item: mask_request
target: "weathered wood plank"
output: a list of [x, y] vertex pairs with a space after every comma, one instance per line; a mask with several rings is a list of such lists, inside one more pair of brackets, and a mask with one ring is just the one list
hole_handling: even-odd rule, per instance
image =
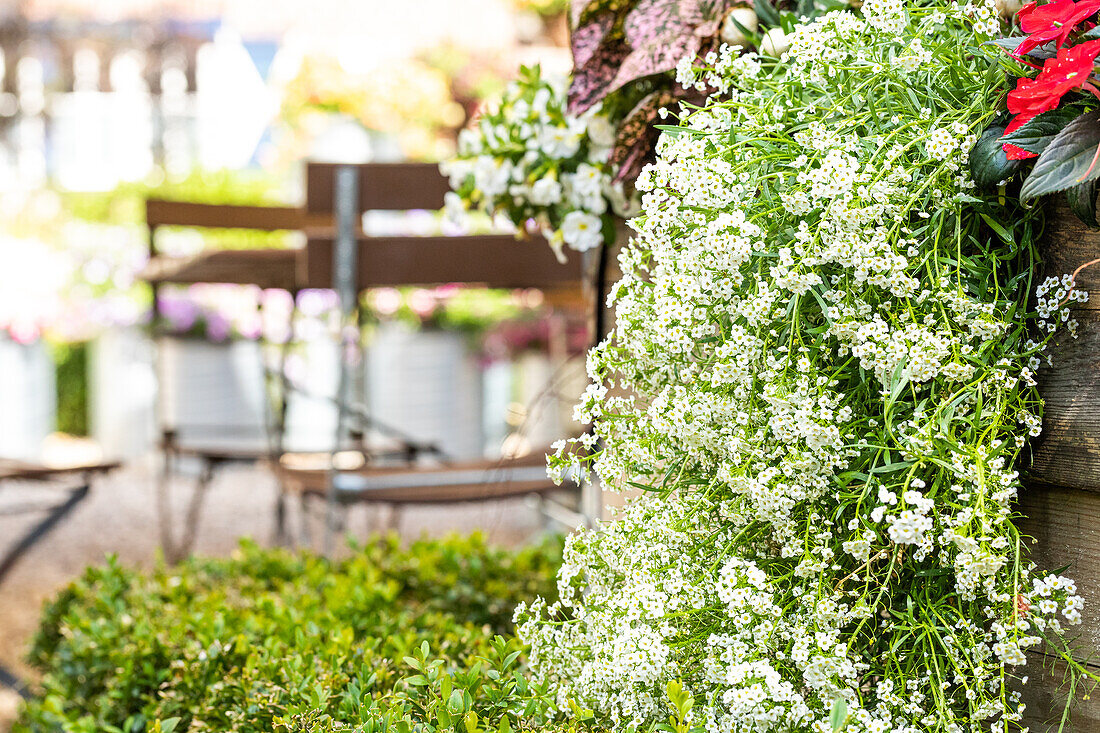
[[[1062, 197], [1058, 196], [1051, 204], [1043, 237], [1042, 255], [1044, 264], [1043, 269], [1044, 276], [1059, 276], [1072, 273], [1081, 266], [1100, 257], [1100, 232], [1091, 230], [1070, 212]], [[1078, 287], [1091, 292], [1095, 296], [1079, 308], [1086, 310], [1100, 310], [1100, 262], [1081, 271], [1076, 280]]]
[[[1021, 530], [1036, 541], [1031, 547], [1031, 556], [1042, 569], [1054, 571], [1066, 568], [1066, 574], [1074, 579], [1086, 603], [1076, 647], [1081, 658], [1093, 656], [1100, 647], [1100, 494], [1064, 488], [1033, 486], [1025, 490], [1020, 498], [1019, 510], [1027, 517], [1018, 523]], [[1057, 730], [1057, 724], [1050, 726], [1050, 721], [1061, 715], [1066, 695], [1059, 687], [1065, 672], [1058, 664], [1051, 670], [1051, 662], [1032, 652], [1027, 669], [1030, 682], [1024, 689], [1024, 700], [1028, 703], [1027, 719], [1035, 731]], [[1100, 733], [1100, 693], [1085, 700], [1081, 689], [1066, 730], [1078, 733]]]
[[[1039, 371], [1040, 390], [1045, 400], [1044, 433], [1031, 444], [1031, 463], [1025, 466], [1027, 487], [1020, 497], [1018, 509], [1026, 517], [1018, 522], [1022, 532], [1034, 538], [1031, 556], [1043, 570], [1062, 570], [1075, 580], [1086, 605], [1075, 645], [1079, 659], [1094, 659], [1100, 646], [1100, 408], [1100, 264], [1079, 272], [1077, 286], [1095, 293], [1094, 301], [1074, 309], [1080, 325], [1080, 338], [1060, 337], [1052, 349], [1053, 365]], [[1049, 211], [1042, 249], [1044, 277], [1073, 273], [1080, 266], [1100, 256], [1100, 235], [1081, 224], [1061, 202]], [[1058, 731], [1067, 693], [1063, 681], [1066, 673], [1062, 665], [1034, 654], [1027, 670], [1031, 682], [1024, 688], [1024, 699], [1028, 706], [1026, 722], [1039, 732]], [[1089, 696], [1087, 688], [1077, 690], [1077, 700], [1063, 730], [1081, 733], [1100, 733], [1100, 695]]]
[[1044, 432], [1032, 445], [1033, 460], [1028, 471], [1031, 480], [1057, 486], [1064, 486], [1089, 491], [1100, 491], [1100, 311], [1079, 311], [1076, 315], [1080, 325], [1078, 340], [1062, 336], [1052, 350], [1053, 367], [1041, 369], [1039, 377], [1041, 393], [1045, 401]]

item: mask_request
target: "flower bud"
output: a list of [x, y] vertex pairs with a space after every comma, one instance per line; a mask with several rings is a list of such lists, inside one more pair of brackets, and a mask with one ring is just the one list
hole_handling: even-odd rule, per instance
[[782, 29], [777, 27], [768, 30], [764, 35], [760, 45], [760, 51], [761, 53], [778, 59], [790, 46], [790, 38]]
[[720, 34], [722, 41], [732, 46], [745, 46], [749, 41], [745, 31], [752, 33], [758, 29], [758, 18], [753, 9], [745, 7], [735, 7], [727, 14], [723, 23]]

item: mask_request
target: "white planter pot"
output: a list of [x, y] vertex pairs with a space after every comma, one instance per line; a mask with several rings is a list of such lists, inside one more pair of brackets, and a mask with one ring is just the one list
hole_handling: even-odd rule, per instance
[[215, 446], [223, 448], [266, 450], [269, 446], [268, 422], [269, 418], [262, 351], [259, 343], [248, 341], [214, 343], [190, 338], [161, 338], [158, 343], [159, 419], [160, 425], [177, 429], [181, 445]]
[[448, 456], [455, 458], [483, 457], [486, 450], [483, 428], [481, 369], [464, 336], [458, 333], [438, 331], [413, 331], [399, 324], [385, 324], [379, 327], [367, 345], [365, 362], [368, 404], [372, 414], [379, 420], [398, 429], [420, 441], [437, 444]]
[[516, 401], [525, 409], [526, 416], [521, 430], [531, 450], [542, 450], [566, 434], [566, 420], [563, 420], [562, 405], [564, 395], [560, 394], [561, 385], [555, 384], [555, 379], [561, 376], [548, 356], [542, 353], [533, 352], [520, 355], [515, 364], [515, 388]]
[[90, 427], [92, 436], [99, 444], [105, 456], [113, 458], [134, 458], [145, 454], [155, 446], [157, 439], [154, 406], [157, 387], [153, 365], [153, 345], [142, 329], [131, 327], [111, 329], [98, 336], [91, 344], [89, 356], [89, 395]]
[[321, 337], [294, 346], [288, 355], [285, 368], [292, 385], [287, 398], [287, 419], [284, 445], [287, 450], [313, 452], [332, 450], [336, 436], [337, 406], [334, 400], [339, 379], [339, 348], [332, 340]]
[[25, 345], [0, 336], [0, 426], [0, 457], [34, 459], [40, 455], [43, 440], [55, 429], [56, 385], [54, 364], [46, 346], [41, 340]]

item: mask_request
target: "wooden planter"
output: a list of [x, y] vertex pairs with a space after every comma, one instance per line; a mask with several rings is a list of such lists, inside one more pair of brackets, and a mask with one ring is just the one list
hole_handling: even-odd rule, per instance
[[[1032, 462], [1025, 475], [1026, 489], [1020, 497], [1019, 510], [1027, 517], [1019, 523], [1022, 530], [1036, 540], [1032, 555], [1042, 569], [1055, 570], [1069, 566], [1065, 574], [1074, 579], [1086, 603], [1077, 647], [1081, 658], [1094, 657], [1094, 671], [1100, 671], [1100, 467], [1100, 263], [1080, 273], [1077, 286], [1091, 292], [1091, 301], [1074, 309], [1080, 328], [1079, 340], [1062, 337], [1052, 351], [1053, 367], [1040, 371], [1040, 390], [1046, 402], [1043, 433], [1032, 445]], [[1079, 266], [1100, 256], [1100, 232], [1090, 231], [1063, 207], [1055, 207], [1050, 214], [1043, 246], [1044, 276], [1071, 273]], [[1065, 697], [1060, 687], [1060, 669], [1050, 673], [1050, 663], [1033, 653], [1026, 669], [1031, 679], [1024, 694], [1029, 706], [1027, 720], [1033, 731], [1055, 730]], [[1100, 689], [1088, 699], [1079, 699], [1065, 730], [1077, 733], [1100, 733]], [[1039, 669], [1042, 660], [1047, 670]]]

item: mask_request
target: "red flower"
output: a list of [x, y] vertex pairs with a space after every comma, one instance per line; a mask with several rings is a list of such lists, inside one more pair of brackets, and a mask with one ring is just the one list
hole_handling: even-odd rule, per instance
[[[1094, 70], [1095, 60], [1100, 53], [1100, 40], [1095, 40], [1060, 49], [1056, 57], [1046, 61], [1043, 68], [1035, 79], [1022, 78], [1018, 80], [1016, 88], [1008, 94], [1008, 110], [1016, 116], [1007, 127], [1005, 133], [1011, 133], [1039, 114], [1057, 108], [1066, 92], [1086, 86]], [[1003, 147], [1007, 157], [1012, 160], [1026, 159], [1037, 155], [1006, 142]]]
[[[1038, 153], [1033, 153], [1011, 143], [1004, 143], [1002, 146], [1008, 160], [1022, 160], [1038, 156]], [[1016, 116], [1005, 129], [1004, 134], [1006, 135], [1015, 131], [1021, 127], [1035, 115], [1026, 116], [1022, 114]]]
[[1035, 2], [1031, 2], [1020, 10], [1017, 15], [1022, 29], [1030, 36], [1017, 47], [1015, 52], [1016, 56], [1022, 56], [1037, 47], [1056, 39], [1058, 48], [1063, 47], [1069, 36], [1078, 24], [1100, 11], [1100, 0], [1056, 0], [1041, 6]]

